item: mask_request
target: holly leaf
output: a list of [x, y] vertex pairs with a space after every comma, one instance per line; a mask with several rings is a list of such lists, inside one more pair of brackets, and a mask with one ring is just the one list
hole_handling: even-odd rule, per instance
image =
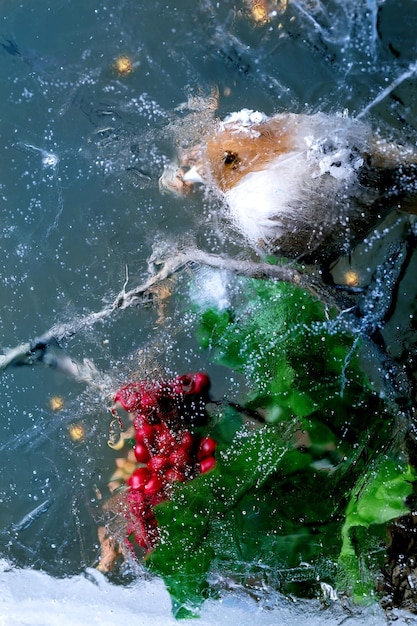
[[[370, 470], [363, 475], [352, 492], [346, 511], [345, 521], [342, 528], [342, 545], [339, 560], [341, 568], [340, 580], [344, 587], [349, 588], [356, 600], [365, 603], [372, 599], [374, 595], [374, 580], [372, 574], [372, 546], [375, 534], [360, 532], [361, 528], [368, 531], [372, 527], [383, 527], [374, 529], [377, 535], [387, 523], [410, 512], [406, 501], [413, 491], [413, 484], [417, 478], [415, 469], [408, 465], [386, 457], [382, 457], [375, 462]], [[366, 568], [363, 562], [364, 556], [368, 556]], [[381, 542], [377, 549], [377, 553], [381, 553]]]
[[219, 525], [223, 530], [233, 532], [233, 525], [226, 521], [238, 507], [239, 502], [247, 493], [258, 490], [277, 470], [289, 446], [281, 442], [274, 427], [264, 426], [254, 433], [241, 428], [236, 435], [232, 446], [220, 444], [216, 453], [217, 464], [214, 470], [178, 487], [171, 500], [160, 504], [154, 509], [160, 530], [160, 542], [147, 559], [147, 566], [163, 578], [172, 598], [173, 611], [176, 616], [194, 615], [208, 594], [207, 576], [218, 559]]
[[210, 349], [216, 362], [243, 373], [251, 385], [247, 400], [248, 407], [265, 409], [266, 419], [271, 423], [286, 419], [292, 416], [304, 417], [326, 409], [330, 400], [345, 396], [341, 403], [349, 404], [350, 396], [357, 396], [367, 385], [366, 378], [359, 366], [356, 354], [360, 344], [351, 334], [323, 304], [304, 290], [288, 283], [247, 279], [243, 284], [243, 293], [239, 305], [232, 311], [217, 310], [213, 307], [200, 311], [200, 324], [197, 336], [201, 346]]
[[[299, 585], [308, 592], [322, 579], [334, 584], [336, 562], [344, 573], [339, 580], [343, 589], [352, 589], [355, 597], [368, 594], [373, 586], [372, 555], [383, 553], [381, 532], [389, 521], [407, 512], [406, 498], [411, 492], [414, 472], [403, 464], [383, 457], [392, 428], [391, 416], [384, 410], [384, 400], [374, 393], [357, 357], [360, 341], [345, 328], [340, 318], [304, 290], [290, 284], [247, 279], [241, 281], [240, 301], [233, 310], [221, 311], [211, 307], [200, 311], [198, 337], [201, 347], [210, 350], [213, 360], [243, 374], [249, 384], [244, 406], [265, 418], [267, 424], [255, 430], [243, 427], [240, 413], [230, 408], [215, 418], [212, 435], [218, 442], [215, 470], [175, 488], [172, 499], [155, 507], [160, 533], [160, 542], [147, 559], [148, 568], [163, 577], [172, 598], [174, 614], [178, 617], [197, 616], [201, 604], [210, 593], [209, 576], [217, 572], [244, 582], [246, 576], [254, 574], [275, 576], [279, 589], [291, 591]], [[301, 586], [309, 580], [308, 590]]]

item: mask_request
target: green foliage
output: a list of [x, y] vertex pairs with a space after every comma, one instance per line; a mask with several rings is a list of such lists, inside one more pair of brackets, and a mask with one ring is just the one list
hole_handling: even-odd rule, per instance
[[[407, 512], [406, 499], [411, 492], [415, 473], [403, 462], [399, 462], [388, 443], [393, 431], [393, 418], [386, 410], [383, 401], [373, 390], [360, 366], [358, 351], [360, 343], [342, 324], [339, 318], [308, 293], [291, 285], [269, 281], [246, 280], [239, 304], [234, 310], [222, 311], [210, 308], [199, 312], [198, 339], [202, 348], [209, 351], [214, 361], [244, 375], [248, 389], [242, 410], [225, 407], [212, 416], [212, 435], [218, 442], [216, 470], [177, 487], [171, 500], [155, 508], [162, 540], [146, 560], [149, 568], [163, 577], [172, 597], [174, 614], [178, 617], [196, 616], [202, 602], [211, 592], [207, 581], [210, 573], [216, 572], [244, 583], [247, 577], [261, 574], [281, 590], [306, 595], [318, 593], [318, 580], [350, 590], [355, 598], [371, 598], [373, 594], [373, 574], [384, 551], [384, 529], [389, 521]], [[259, 425], [245, 426], [245, 411], [260, 418]]]
[[[299, 555], [313, 559], [322, 549], [317, 543], [318, 532], [314, 525], [326, 522], [332, 515], [334, 504], [326, 500], [310, 501], [311, 488], [319, 488], [325, 477], [315, 473], [309, 476], [310, 455], [292, 449], [292, 445], [281, 437], [276, 427], [266, 425], [253, 432], [240, 426], [233, 440], [233, 447], [220, 439], [216, 470], [178, 487], [171, 500], [158, 505], [155, 510], [162, 535], [159, 545], [149, 556], [147, 562], [149, 568], [163, 576], [173, 601], [173, 611], [178, 616], [195, 615], [208, 593], [207, 574], [215, 569], [238, 579], [260, 571], [273, 573], [279, 563], [283, 570], [299, 565]], [[334, 521], [321, 531], [321, 541], [334, 542]], [[239, 416], [229, 408], [216, 428], [218, 437], [224, 423]], [[299, 497], [306, 499], [303, 507], [295, 505]], [[288, 478], [288, 473], [297, 473], [297, 480]], [[312, 570], [305, 573], [308, 579], [314, 574]], [[301, 512], [303, 516], [303, 523], [298, 519]], [[333, 556], [337, 555], [333, 547]]]
[[358, 366], [351, 335], [341, 326], [336, 317], [331, 322], [332, 313], [304, 290], [282, 282], [247, 280], [245, 304], [236, 311], [218, 311], [212, 308], [202, 313], [198, 338], [202, 347], [211, 349], [217, 362], [245, 374], [253, 389], [248, 398], [248, 406], [266, 409], [266, 419], [272, 423], [292, 416], [305, 417], [319, 410], [334, 410], [330, 400], [339, 398], [346, 386], [351, 386], [352, 394], [364, 387], [365, 379]]
[[180, 609], [183, 614], [187, 611], [194, 612], [204, 599], [207, 588], [206, 578], [213, 562], [219, 559], [219, 540], [224, 550], [223, 535], [218, 533], [219, 520], [222, 525], [229, 512], [237, 508], [239, 501], [249, 492], [260, 488], [265, 481], [276, 470], [285, 451], [273, 428], [264, 427], [252, 435], [244, 431], [239, 431], [239, 444], [233, 447], [226, 445], [220, 445], [216, 469], [207, 475], [202, 475], [190, 482], [178, 488], [172, 499], [161, 504], [155, 509], [161, 533], [161, 542], [148, 558], [148, 567], [162, 575], [173, 598], [173, 609], [176, 614]]
[[[348, 588], [357, 601], [365, 602], [372, 597], [374, 584], [373, 579], [367, 572], [377, 569], [381, 551], [377, 549], [373, 555], [373, 549], [375, 534], [383, 536], [384, 525], [388, 522], [408, 513], [409, 509], [406, 505], [406, 499], [413, 493], [413, 483], [416, 479], [415, 470], [406, 463], [383, 456], [376, 459], [369, 470], [362, 476], [352, 491], [346, 511], [345, 521], [342, 528], [342, 544], [339, 561], [340, 566], [339, 579], [344, 588]], [[363, 568], [363, 561], [366, 554], [367, 566]], [[361, 532], [364, 528], [368, 532]]]

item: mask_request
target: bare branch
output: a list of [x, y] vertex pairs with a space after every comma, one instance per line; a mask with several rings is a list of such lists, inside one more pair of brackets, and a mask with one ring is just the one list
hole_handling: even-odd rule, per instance
[[70, 322], [56, 325], [32, 341], [16, 346], [0, 357], [0, 372], [11, 366], [42, 364], [70, 374], [85, 381], [85, 366], [72, 361], [74, 368], [69, 365], [68, 357], [55, 353], [53, 357], [47, 351], [50, 346], [60, 347], [61, 343], [67, 341], [76, 334], [97, 324], [104, 321], [115, 313], [130, 307], [142, 304], [146, 295], [157, 285], [187, 267], [202, 265], [231, 272], [241, 276], [263, 279], [269, 278], [293, 283], [317, 294], [324, 290], [323, 283], [316, 277], [302, 272], [289, 265], [275, 265], [238, 260], [225, 256], [210, 254], [193, 247], [177, 252], [173, 255], [159, 260], [153, 256], [150, 260], [151, 269], [161, 268], [142, 284], [127, 291], [128, 277], [127, 267], [125, 281], [122, 289], [112, 303], [100, 310], [81, 317], [77, 317]]
[[298, 270], [288, 265], [274, 265], [233, 259], [227, 256], [214, 255], [195, 248], [191, 248], [159, 261], [153, 261], [154, 266], [162, 265], [161, 269], [149, 278], [145, 283], [126, 292], [124, 287], [114, 301], [113, 310], [127, 308], [138, 304], [138, 300], [142, 300], [144, 295], [153, 287], [188, 266], [202, 265], [231, 272], [241, 276], [263, 279], [271, 278], [295, 284], [311, 290], [312, 279]]

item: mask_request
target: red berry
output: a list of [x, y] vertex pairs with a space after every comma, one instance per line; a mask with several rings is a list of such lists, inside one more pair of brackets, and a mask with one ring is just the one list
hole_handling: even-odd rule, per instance
[[128, 412], [136, 411], [140, 402], [141, 387], [141, 383], [131, 383], [124, 386], [115, 394], [114, 399], [114, 403], [120, 403], [123, 408]]
[[147, 549], [149, 548], [148, 543], [144, 536], [142, 535], [137, 535], [136, 533], [135, 537], [136, 543], [141, 547], [145, 549]]
[[216, 441], [210, 437], [205, 437], [200, 440], [197, 456], [198, 460], [202, 460], [213, 455], [216, 449], [217, 445]]
[[150, 470], [157, 471], [162, 471], [166, 469], [170, 464], [169, 458], [167, 456], [161, 455], [153, 455], [155, 456], [151, 457], [147, 464], [147, 466]]
[[154, 495], [158, 493], [162, 488], [162, 482], [159, 477], [155, 474], [152, 474], [150, 479], [148, 481], [144, 486], [143, 488], [144, 492], [148, 495]]
[[[215, 451], [217, 442], [209, 436], [200, 440], [187, 430], [187, 424], [192, 424], [204, 415], [204, 406], [209, 397], [210, 379], [203, 371], [179, 376], [167, 381], [148, 381], [144, 380], [126, 385], [116, 394], [115, 401], [129, 412], [135, 431], [134, 456], [140, 465], [126, 481], [129, 488], [126, 494], [128, 509], [128, 517], [132, 522], [127, 533], [148, 551], [152, 550], [159, 542], [159, 532], [154, 510], [155, 506], [169, 497], [173, 489], [173, 483], [188, 481], [200, 473], [207, 473], [216, 467]], [[117, 417], [117, 404], [113, 408], [113, 415]]]
[[146, 443], [147, 445], [151, 445], [153, 441], [155, 436], [155, 432], [154, 427], [150, 424], [146, 422], [142, 422], [141, 426], [136, 430], [135, 439], [136, 437], [136, 442], [141, 443]]
[[188, 431], [184, 431], [181, 435], [180, 442], [180, 447], [188, 451], [193, 447], [194, 443], [194, 438], [192, 434]]
[[150, 457], [149, 451], [147, 447], [144, 443], [138, 442], [137, 442], [134, 448], [134, 452], [136, 459], [139, 463], [146, 463], [149, 461]]
[[176, 482], [184, 482], [185, 478], [185, 476], [182, 472], [177, 469], [170, 468], [166, 473], [166, 478], [167, 482], [171, 483]]
[[142, 410], [146, 410], [150, 408], [154, 408], [157, 402], [156, 398], [150, 393], [145, 391], [141, 393], [140, 398], [140, 403]]
[[190, 387], [187, 394], [206, 395], [211, 385], [209, 376], [203, 372], [197, 372], [192, 378]]
[[191, 463], [191, 459], [188, 451], [181, 447], [171, 453], [169, 457], [170, 463], [177, 469], [183, 469], [186, 465]]
[[192, 380], [190, 375], [182, 375], [177, 377], [171, 382], [172, 390], [173, 394], [179, 396], [184, 393], [188, 393], [187, 388], [191, 384]]
[[216, 461], [214, 457], [210, 456], [205, 458], [200, 462], [200, 470], [202, 474], [206, 473], [214, 469], [216, 465]]
[[177, 444], [175, 439], [171, 433], [167, 430], [166, 430], [159, 433], [157, 437], [157, 446], [159, 451], [163, 454], [169, 454]]
[[142, 467], [143, 468], [137, 468], [132, 474], [126, 481], [129, 487], [133, 489], [141, 489], [149, 480], [151, 476], [151, 472], [146, 468]]

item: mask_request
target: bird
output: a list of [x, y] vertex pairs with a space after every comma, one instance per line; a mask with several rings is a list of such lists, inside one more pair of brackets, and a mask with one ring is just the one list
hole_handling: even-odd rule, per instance
[[417, 151], [412, 144], [396, 142], [376, 131], [369, 124], [351, 116], [345, 111], [339, 114], [319, 113], [279, 113], [269, 116], [257, 110], [246, 108], [215, 121], [198, 144], [178, 151], [176, 160], [166, 166], [159, 181], [160, 190], [185, 197], [197, 186], [202, 186], [221, 199], [228, 220], [250, 246], [257, 251], [304, 262], [325, 265], [351, 251], [391, 210], [417, 214]]

